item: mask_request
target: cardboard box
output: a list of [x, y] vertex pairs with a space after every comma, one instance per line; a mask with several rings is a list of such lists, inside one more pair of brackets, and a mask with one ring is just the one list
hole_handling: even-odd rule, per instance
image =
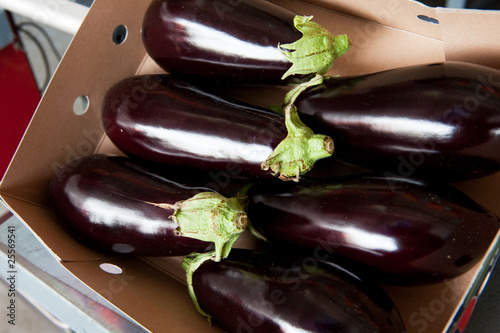
[[[147, 329], [154, 332], [221, 332], [217, 326], [210, 327], [202, 316], [198, 315], [192, 304], [185, 287], [178, 258], [115, 258], [103, 255], [79, 244], [61, 229], [47, 203], [47, 191], [49, 180], [57, 168], [79, 156], [99, 152], [118, 152], [105, 135], [100, 120], [101, 101], [106, 90], [118, 80], [136, 74], [162, 72], [147, 55], [141, 41], [142, 16], [150, 1], [116, 0], [96, 0], [62, 60], [40, 104], [0, 186], [1, 197], [9, 207], [37, 236], [64, 267]], [[336, 63], [330, 74], [344, 75], [365, 73], [412, 64], [438, 62], [446, 60], [462, 60], [500, 68], [500, 45], [496, 42], [500, 13], [492, 11], [468, 11], [426, 7], [416, 2], [391, 0], [312, 0], [306, 1], [278, 0], [273, 1], [303, 14], [315, 16], [315, 20], [335, 34], [347, 33], [353, 41], [353, 48]], [[384, 286], [398, 307], [409, 332], [453, 332], [461, 327], [460, 319], [471, 302], [482, 289], [498, 252], [500, 235], [497, 235], [484, 259], [463, 276], [434, 285], [414, 287], [398, 287]], [[500, 215], [500, 173], [486, 178], [455, 184], [477, 201]], [[278, 104], [282, 97], [280, 93], [246, 90], [234, 91], [237, 96], [260, 105]], [[109, 275], [98, 266], [105, 261], [122, 267], [121, 275]]]

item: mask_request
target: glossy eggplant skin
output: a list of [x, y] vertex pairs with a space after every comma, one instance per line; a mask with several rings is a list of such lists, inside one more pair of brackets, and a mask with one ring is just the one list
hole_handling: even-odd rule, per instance
[[462, 192], [447, 184], [431, 184], [423, 181], [400, 177], [387, 177], [368, 175], [353, 175], [317, 182], [309, 182], [280, 189], [270, 189], [258, 186], [251, 190], [249, 206], [247, 212], [254, 227], [274, 245], [298, 248], [319, 258], [339, 263], [360, 276], [367, 275], [380, 282], [405, 285], [430, 283], [458, 276], [470, 269], [483, 257], [499, 229], [499, 217], [478, 204]]
[[116, 146], [127, 155], [167, 166], [175, 166], [208, 172], [224, 172], [235, 178], [274, 178], [270, 171], [261, 170], [261, 165], [277, 146], [288, 135], [283, 116], [264, 109], [214, 95], [203, 89], [167, 74], [130, 77], [118, 82], [107, 91], [102, 106], [102, 121], [107, 135]]
[[265, 252], [256, 252], [244, 249], [233, 249], [229, 257], [221, 262], [208, 261], [202, 264], [193, 274], [193, 287], [201, 307], [209, 314], [228, 332], [319, 332], [371, 332], [398, 333], [405, 332], [404, 325], [397, 310], [391, 300], [381, 289], [360, 279], [338, 266], [310, 258], [279, 255]]
[[258, 0], [218, 1], [198, 0], [153, 0], [145, 14], [142, 28], [143, 42], [148, 53], [155, 62], [168, 72], [200, 79], [249, 83], [279, 83], [283, 75], [292, 65], [278, 49], [279, 44], [291, 43], [301, 38], [301, 33], [294, 28], [293, 23], [295, 13], [268, 1]]
[[336, 144], [336, 158], [365, 168], [399, 176], [446, 181], [456, 181], [484, 176], [500, 170], [500, 71], [475, 64], [455, 62], [446, 62], [436, 64], [405, 67], [362, 76], [330, 79], [320, 86], [304, 93], [296, 103], [303, 122], [315, 130], [332, 137]]
[[154, 203], [164, 203], [173, 204], [178, 201], [187, 199], [200, 192], [209, 190], [202, 188], [185, 186], [160, 176], [126, 157], [96, 154], [82, 157], [62, 167], [52, 178], [49, 191], [54, 210], [67, 230], [85, 245], [100, 251], [114, 253], [147, 256], [174, 256], [187, 255], [193, 252], [203, 252], [213, 248], [213, 244], [189, 238], [175, 235], [176, 224], [170, 217], [175, 210], [155, 206]]

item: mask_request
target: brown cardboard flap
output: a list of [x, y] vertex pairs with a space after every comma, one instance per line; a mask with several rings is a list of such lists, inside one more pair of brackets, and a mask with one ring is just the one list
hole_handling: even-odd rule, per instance
[[470, 283], [475, 277], [480, 267], [476, 266], [465, 274], [459, 277], [447, 280], [442, 283], [427, 285], [410, 287], [384, 286], [383, 287], [397, 306], [402, 317], [405, 322], [405, 326], [408, 332], [442, 332], [458, 306], [462, 303], [467, 291], [470, 287]]
[[[305, 2], [326, 8], [358, 19], [393, 28], [402, 30], [436, 39], [441, 39], [441, 32], [439, 26], [430, 22], [418, 18], [436, 18], [435, 8], [428, 7], [417, 1], [383, 0], [359, 0], [355, 1], [343, 0], [336, 1], [326, 0], [306, 0]], [[301, 14], [308, 15], [306, 12]]]
[[500, 29], [497, 24], [500, 22], [500, 11], [460, 10], [442, 9], [437, 10], [437, 16], [439, 20], [443, 36], [445, 53], [447, 60], [456, 60], [472, 62], [495, 68], [500, 69], [500, 45], [499, 41]]
[[[197, 312], [188, 293], [186, 286], [138, 258], [129, 258], [125, 259], [112, 259], [100, 261], [84, 262], [67, 262], [62, 264], [94, 290], [146, 328], [153, 332], [181, 332], [185, 333], [214, 332], [223, 332], [217, 326], [208, 324], [207, 320]], [[123, 269], [121, 274], [110, 274], [102, 270], [99, 265], [103, 263], [110, 263]]]
[[465, 193], [474, 200], [485, 207], [489, 209], [499, 216], [500, 216], [500, 206], [499, 202], [500, 194], [500, 173], [496, 173], [496, 174], [478, 179], [456, 183], [453, 185]]

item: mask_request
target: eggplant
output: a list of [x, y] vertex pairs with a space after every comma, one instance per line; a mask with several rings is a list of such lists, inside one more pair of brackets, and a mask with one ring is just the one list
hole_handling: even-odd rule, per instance
[[[220, 248], [224, 252], [227, 241], [230, 249], [235, 236], [246, 228], [246, 215], [236, 198], [218, 200], [221, 196], [208, 188], [184, 184], [164, 177], [153, 170], [126, 157], [97, 154], [78, 158], [60, 168], [53, 176], [49, 188], [49, 192], [53, 209], [66, 229], [85, 245], [100, 251], [123, 254], [146, 256], [181, 256], [196, 252], [205, 252]], [[229, 223], [223, 224], [226, 229], [222, 232], [212, 225], [220, 216]], [[211, 237], [208, 233], [212, 227], [219, 237]], [[234, 232], [228, 238], [226, 231]], [[201, 206], [208, 201], [209, 205]]]
[[[374, 284], [362, 280], [338, 266], [316, 260], [310, 257], [284, 256], [280, 254], [242, 249], [233, 249], [229, 257], [217, 263], [212, 260], [204, 261], [192, 274], [192, 286], [196, 300], [203, 311], [210, 316], [227, 332], [319, 332], [367, 332], [400, 333], [405, 331], [399, 312], [387, 294]], [[188, 257], [184, 262], [188, 270], [192, 263]]]
[[[279, 83], [284, 78], [290, 75], [306, 76], [318, 72], [325, 73], [332, 65], [334, 60], [349, 49], [350, 43], [346, 35], [332, 36], [320, 26], [309, 20], [313, 17], [298, 16], [295, 12], [265, 0], [212, 1], [204, 0], [153, 0], [147, 10], [143, 20], [142, 33], [143, 43], [150, 57], [161, 67], [168, 72], [196, 79], [224, 82], [253, 83]], [[304, 36], [302, 40], [302, 33], [305, 29]], [[319, 64], [317, 68], [312, 67]]]
[[488, 67], [460, 62], [445, 62], [432, 64], [410, 66], [359, 76], [326, 78], [323, 83], [302, 93], [295, 102], [302, 121], [309, 127], [333, 138], [336, 144], [336, 158], [367, 169], [392, 175], [450, 182], [482, 177], [500, 171], [500, 71]]
[[[317, 159], [328, 157], [333, 153], [333, 141], [329, 138], [311, 131], [300, 131], [298, 137], [291, 135], [290, 128], [302, 125], [294, 123], [295, 117], [288, 122], [283, 115], [261, 108], [216, 95], [196, 85], [167, 74], [128, 77], [118, 82], [108, 89], [102, 105], [102, 119], [104, 128], [111, 141], [123, 152], [129, 156], [167, 166], [176, 166], [192, 170], [210, 172], [214, 174], [224, 173], [233, 178], [252, 178], [271, 179], [278, 175], [283, 179], [294, 179], [297, 173], [303, 174], [310, 170]], [[278, 155], [282, 162], [270, 159], [280, 149], [284, 149], [286, 153]], [[273, 161], [271, 167], [262, 167], [269, 161]], [[287, 155], [299, 150], [300, 155]], [[292, 148], [287, 151], [286, 144]]]
[[349, 175], [321, 181], [310, 181], [292, 186], [271, 187], [261, 184], [250, 189], [247, 213], [254, 228], [274, 246], [282, 246], [306, 253], [323, 260], [329, 260], [343, 265], [357, 275], [367, 276], [382, 283], [405, 285], [432, 283], [459, 276], [467, 271], [482, 259], [499, 229], [499, 219], [494, 213], [481, 206], [464, 193], [448, 184], [441, 184], [400, 177], [386, 177], [373, 174]]

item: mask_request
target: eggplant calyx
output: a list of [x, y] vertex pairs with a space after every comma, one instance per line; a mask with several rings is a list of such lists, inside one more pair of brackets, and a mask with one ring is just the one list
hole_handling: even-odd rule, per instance
[[286, 138], [280, 142], [271, 155], [261, 164], [261, 169], [266, 170], [272, 169], [273, 175], [279, 174], [279, 179], [286, 181], [292, 180], [298, 182], [301, 175], [309, 171], [313, 166], [317, 160], [331, 156], [334, 151], [334, 140], [327, 136], [315, 133], [301, 121], [298, 115], [297, 108], [292, 104], [288, 104], [285, 108], [285, 120], [288, 133]]
[[228, 256], [231, 249], [234, 243], [242, 232], [247, 228], [248, 218], [241, 198], [234, 197], [228, 198], [214, 192], [202, 192], [186, 200], [175, 203], [175, 210], [171, 218], [179, 225], [176, 229], [177, 235], [196, 239], [203, 241], [215, 243], [214, 260], [219, 261]]
[[335, 60], [349, 50], [351, 44], [347, 35], [332, 36], [323, 26], [311, 21], [314, 16], [305, 16], [297, 15], [294, 19], [294, 27], [304, 35], [300, 39], [292, 43], [278, 45], [279, 49], [292, 64], [288, 71], [283, 75], [282, 79], [294, 74], [311, 74], [318, 73], [323, 75], [327, 73], [333, 65]]
[[208, 322], [211, 323], [211, 316], [201, 309], [201, 307], [196, 297], [192, 283], [192, 277], [194, 273], [205, 261], [212, 260], [215, 254], [215, 251], [200, 254], [198, 253], [194, 253], [184, 258], [182, 264], [183, 269], [186, 271], [186, 275], [187, 283], [189, 294], [198, 312], [207, 318]]

